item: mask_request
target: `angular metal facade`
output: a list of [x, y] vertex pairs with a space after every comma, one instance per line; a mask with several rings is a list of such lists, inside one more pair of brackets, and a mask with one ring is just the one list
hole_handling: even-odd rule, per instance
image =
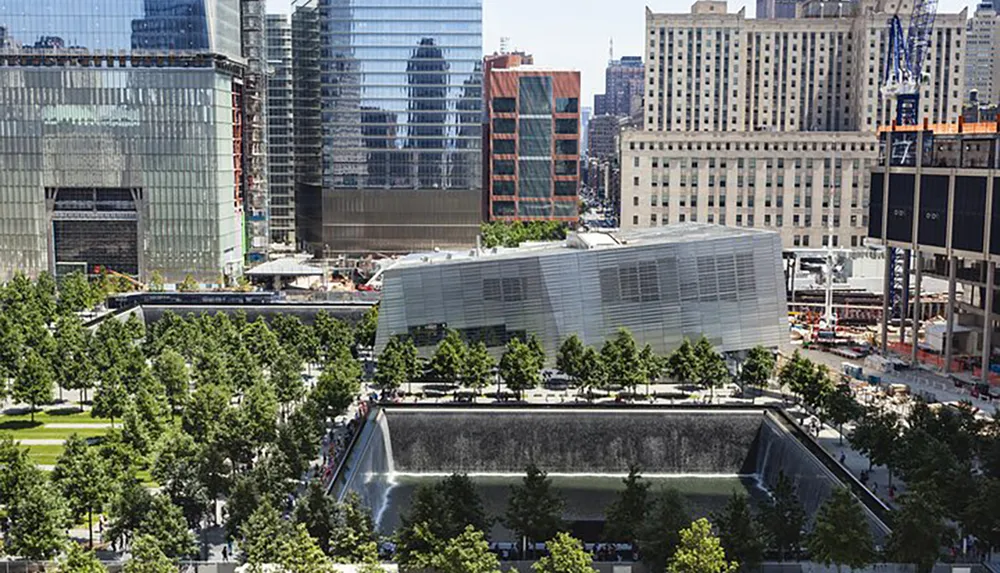
[[782, 278], [780, 238], [776, 233], [697, 224], [684, 224], [623, 235], [618, 245], [581, 249], [559, 246], [450, 260], [433, 257], [435, 262], [404, 263], [385, 271], [376, 348], [381, 349], [393, 335], [410, 336], [424, 355], [430, 354], [447, 329], [456, 329], [469, 341], [483, 340], [495, 355], [501, 353], [503, 345], [513, 337], [539, 336], [551, 364], [561, 341], [576, 333], [586, 345], [599, 346], [621, 328], [629, 328], [640, 345], [649, 343], [657, 353], [669, 353], [685, 339], [705, 335], [721, 352], [743, 351], [758, 345], [776, 347], [787, 331], [785, 290]]

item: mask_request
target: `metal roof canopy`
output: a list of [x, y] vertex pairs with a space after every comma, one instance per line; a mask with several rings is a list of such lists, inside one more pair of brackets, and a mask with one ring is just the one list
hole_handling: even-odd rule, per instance
[[245, 272], [246, 275], [254, 277], [279, 276], [291, 277], [292, 276], [324, 276], [324, 270], [320, 268], [302, 263], [295, 259], [286, 258], [263, 263]]

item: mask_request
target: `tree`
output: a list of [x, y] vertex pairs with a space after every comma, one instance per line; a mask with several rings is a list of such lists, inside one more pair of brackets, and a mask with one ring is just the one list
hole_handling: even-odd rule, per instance
[[535, 333], [531, 333], [528, 337], [526, 344], [535, 362], [537, 370], [540, 370], [544, 368], [546, 359], [546, 354], [543, 346], [540, 340]]
[[695, 354], [694, 349], [689, 340], [684, 339], [679, 347], [673, 351], [667, 361], [667, 371], [671, 378], [682, 384], [689, 384], [695, 381], [701, 368], [698, 363], [698, 356]]
[[15, 378], [12, 390], [12, 396], [15, 401], [29, 405], [31, 422], [34, 423], [34, 414], [38, 405], [51, 402], [53, 398], [54, 375], [50, 363], [33, 348], [29, 348], [26, 357]]
[[338, 521], [331, 534], [329, 555], [338, 562], [349, 563], [356, 563], [364, 561], [366, 547], [374, 546], [377, 540], [375, 529], [374, 520], [369, 509], [365, 507], [357, 493], [350, 492], [337, 507], [338, 513]]
[[107, 573], [107, 568], [98, 560], [93, 551], [84, 551], [79, 544], [71, 541], [67, 545], [66, 553], [56, 562], [56, 569], [57, 573]]
[[742, 369], [740, 374], [740, 378], [744, 385], [753, 388], [764, 389], [774, 374], [776, 360], [773, 352], [762, 346], [756, 346], [748, 351], [747, 357], [743, 364]]
[[648, 507], [648, 492], [650, 484], [642, 480], [639, 468], [635, 466], [631, 466], [627, 477], [622, 479], [625, 488], [617, 494], [616, 499], [606, 508], [606, 519], [604, 529], [604, 539], [610, 542], [625, 542], [635, 545], [640, 535], [642, 526], [646, 518]]
[[280, 345], [276, 335], [268, 326], [263, 316], [259, 316], [256, 320], [246, 326], [242, 331], [242, 338], [249, 353], [256, 361], [259, 366], [266, 368], [273, 364], [280, 350]]
[[654, 571], [662, 571], [666, 565], [668, 560], [675, 552], [680, 542], [680, 531], [691, 523], [681, 495], [676, 489], [666, 488], [658, 493], [650, 507], [643, 525], [638, 544], [643, 562]]
[[57, 302], [56, 298], [57, 290], [57, 284], [53, 276], [48, 271], [42, 271], [37, 277], [34, 285], [35, 297], [35, 310], [39, 312], [46, 324], [50, 323], [55, 315], [57, 307]]
[[761, 524], [778, 552], [780, 560], [784, 561], [786, 554], [798, 552], [801, 542], [802, 532], [806, 517], [794, 484], [783, 472], [779, 471], [777, 479], [771, 490], [771, 495], [762, 506], [760, 512], [760, 518]]
[[941, 555], [941, 548], [949, 546], [954, 542], [954, 530], [944, 521], [943, 508], [924, 492], [907, 492], [899, 498], [898, 508], [894, 515], [892, 532], [887, 543], [886, 552], [893, 562], [911, 563], [916, 566], [918, 573], [930, 573]]
[[861, 506], [847, 488], [836, 488], [820, 508], [816, 517], [813, 531], [806, 542], [812, 559], [827, 566], [836, 565], [838, 573], [845, 564], [851, 569], [863, 568], [870, 564], [874, 556], [872, 537], [867, 520]]
[[526, 475], [519, 486], [512, 486], [505, 517], [505, 524], [521, 538], [533, 541], [538, 541], [552, 538], [564, 527], [562, 516], [564, 501], [551, 487], [551, 481], [545, 473], [532, 464], [526, 468]]
[[496, 364], [490, 355], [484, 342], [479, 341], [468, 348], [463, 366], [462, 377], [463, 385], [467, 388], [474, 391], [478, 394], [484, 388], [490, 384]]
[[232, 388], [232, 380], [226, 360], [215, 349], [204, 349], [196, 361], [194, 362], [195, 366], [193, 373], [196, 390], [207, 385], [219, 385]]
[[804, 357], [796, 350], [792, 357], [788, 359], [779, 371], [778, 380], [782, 387], [787, 387], [794, 393], [804, 398], [806, 393], [808, 393], [810, 384], [815, 380], [815, 365], [808, 359]]
[[405, 340], [398, 336], [392, 336], [378, 357], [377, 366], [374, 378], [375, 385], [381, 390], [390, 392], [398, 389], [405, 383], [409, 382], [412, 373], [411, 368], [408, 364], [408, 349]]
[[549, 553], [531, 566], [536, 573], [598, 573], [592, 566], [592, 555], [585, 550], [581, 542], [564, 532], [560, 532], [545, 544]]
[[102, 512], [109, 499], [112, 488], [110, 477], [104, 460], [100, 457], [96, 448], [89, 447], [83, 438], [73, 434], [65, 443], [65, 449], [58, 459], [52, 474], [52, 482], [57, 485], [68, 503], [71, 514], [77, 522], [85, 516], [88, 521], [90, 547], [93, 548], [93, 514]]
[[650, 394], [649, 384], [657, 382], [662, 375], [666, 362], [657, 355], [650, 344], [645, 344], [639, 355], [639, 363], [642, 368], [643, 378], [646, 383], [646, 395]]
[[496, 555], [491, 552], [483, 532], [469, 526], [457, 536], [446, 540], [439, 539], [429, 536], [430, 551], [409, 556], [407, 561], [400, 560], [400, 568], [404, 571], [425, 569], [441, 573], [500, 573], [499, 561]]
[[360, 321], [355, 325], [354, 336], [355, 345], [365, 348], [370, 348], [375, 345], [375, 341], [378, 323], [379, 307], [376, 304], [367, 310]]
[[190, 375], [184, 358], [177, 352], [171, 348], [167, 348], [153, 360], [153, 374], [164, 388], [170, 407], [170, 414], [172, 419], [178, 407], [182, 407], [187, 403], [190, 385]]
[[280, 562], [282, 554], [282, 546], [286, 541], [289, 534], [289, 524], [282, 519], [277, 509], [265, 498], [249, 517], [239, 528], [240, 545], [246, 561], [253, 564], [271, 564]]
[[161, 494], [152, 496], [149, 512], [141, 522], [135, 531], [135, 535], [141, 538], [147, 536], [154, 539], [160, 551], [170, 559], [183, 559], [196, 554], [197, 549], [194, 536], [190, 531], [181, 509], [172, 503], [168, 495]]
[[123, 484], [115, 493], [109, 505], [109, 527], [103, 536], [104, 540], [121, 541], [126, 542], [133, 538], [135, 532], [151, 510], [153, 497], [149, 490], [136, 480], [130, 480]]
[[66, 543], [65, 529], [70, 525], [69, 513], [63, 499], [53, 485], [42, 480], [36, 480], [24, 489], [22, 493], [14, 498], [7, 508], [7, 515], [10, 520], [10, 527], [4, 538], [3, 548], [6, 553], [30, 560], [48, 560], [58, 553]]
[[449, 329], [444, 338], [439, 344], [430, 363], [430, 367], [438, 379], [448, 383], [457, 384], [461, 376], [467, 352], [467, 346], [457, 331]]
[[122, 375], [118, 368], [114, 368], [100, 373], [101, 382], [95, 393], [91, 416], [110, 419], [113, 427], [115, 418], [120, 419], [124, 413], [128, 399], [127, 391], [122, 380]]
[[725, 384], [729, 378], [729, 372], [724, 359], [715, 349], [706, 337], [702, 336], [696, 343], [693, 350], [696, 357], [697, 371], [697, 378], [700, 385], [710, 390], [710, 399], [714, 399], [714, 389]]
[[893, 411], [868, 408], [858, 421], [848, 438], [852, 447], [869, 458], [870, 468], [874, 465], [885, 465], [889, 470], [890, 482], [894, 455], [899, 438], [899, 416]]
[[336, 500], [331, 496], [327, 496], [324, 488], [319, 481], [312, 481], [305, 496], [299, 499], [295, 506], [293, 515], [296, 522], [305, 526], [309, 534], [316, 540], [323, 552], [330, 556], [331, 540], [335, 529], [339, 526], [340, 514]]
[[616, 337], [606, 341], [601, 350], [601, 355], [609, 382], [613, 384], [619, 384], [633, 393], [637, 385], [645, 380], [644, 365], [640, 360], [639, 352], [633, 335], [626, 329], [622, 328], [618, 330]]
[[480, 498], [472, 482], [466, 475], [455, 474], [432, 486], [426, 485], [418, 488], [414, 495], [408, 511], [402, 518], [402, 526], [397, 531], [397, 537], [403, 550], [408, 553], [426, 552], [430, 550], [424, 532], [437, 540], [451, 539], [461, 534], [468, 525], [478, 530], [486, 530], [492, 523], [487, 517]]
[[754, 568], [762, 562], [765, 545], [764, 532], [752, 514], [748, 498], [744, 495], [734, 492], [724, 509], [713, 518], [718, 529], [721, 543], [726, 555], [747, 568]]
[[155, 539], [147, 536], [137, 538], [131, 549], [131, 558], [124, 564], [123, 573], [176, 573], [178, 567], [160, 549]]
[[196, 292], [200, 290], [201, 286], [195, 278], [191, 274], [187, 274], [182, 282], [176, 285], [177, 290], [180, 292]]
[[182, 414], [182, 429], [199, 443], [208, 443], [213, 441], [220, 426], [222, 417], [231, 400], [230, 392], [220, 384], [207, 384], [197, 388], [192, 395], [189, 403]]
[[227, 369], [234, 388], [238, 392], [245, 392], [263, 378], [262, 371], [257, 359], [252, 355], [245, 345], [238, 345], [235, 352], [229, 355], [227, 362]]
[[271, 383], [275, 389], [278, 402], [285, 408], [305, 397], [306, 389], [302, 377], [303, 361], [297, 352], [284, 349], [279, 352], [269, 371], [269, 376]]
[[89, 333], [84, 329], [80, 320], [74, 315], [64, 315], [58, 319], [55, 331], [56, 350], [53, 364], [56, 381], [59, 386], [61, 399], [63, 389], [78, 389], [82, 390], [90, 387], [94, 374], [94, 370], [87, 353], [89, 344]]
[[582, 363], [583, 370], [579, 380], [581, 388], [585, 389], [589, 397], [591, 389], [602, 388], [606, 386], [608, 378], [607, 370], [603, 361], [601, 354], [592, 347], [587, 347], [583, 354]]
[[578, 336], [573, 334], [562, 342], [558, 350], [556, 360], [556, 368], [565, 374], [575, 381], [579, 382], [584, 372], [584, 356], [586, 349]]
[[675, 554], [668, 562], [667, 571], [671, 573], [733, 573], [738, 567], [738, 563], [727, 561], [726, 554], [718, 538], [712, 535], [711, 525], [707, 519], [701, 518], [691, 524], [691, 526], [680, 531], [680, 543]]
[[323, 418], [333, 419], [343, 414], [354, 401], [361, 391], [360, 378], [360, 370], [352, 357], [348, 354], [337, 361], [328, 363], [319, 377], [312, 396], [319, 410], [319, 415]]
[[540, 375], [536, 356], [532, 351], [530, 347], [519, 340], [515, 338], [509, 341], [500, 362], [499, 373], [509, 389], [513, 390], [520, 400], [523, 391], [537, 387], [540, 381]]
[[7, 394], [7, 379], [15, 376], [18, 370], [18, 365], [21, 358], [23, 339], [20, 327], [16, 324], [12, 312], [0, 312], [0, 398], [5, 398]]
[[0, 437], [0, 505], [10, 505], [30, 485], [41, 479], [39, 472], [29, 456], [27, 450], [20, 447], [19, 443], [14, 441], [10, 434], [2, 433]]
[[291, 528], [291, 532], [281, 547], [277, 563], [281, 566], [282, 573], [333, 573], [332, 563], [319, 546], [314, 538], [310, 536], [304, 525], [299, 524], [298, 526]]
[[843, 425], [859, 417], [864, 411], [863, 407], [855, 400], [851, 392], [850, 386], [846, 384], [842, 384], [835, 387], [826, 397], [823, 404], [823, 408], [828, 419], [838, 426], [839, 440], [841, 446], [843, 443]]
[[80, 272], [74, 272], [62, 278], [59, 288], [59, 292], [58, 309], [63, 313], [70, 313], [79, 312], [91, 307], [96, 303], [89, 283], [85, 275]]
[[151, 292], [162, 292], [165, 290], [164, 279], [163, 275], [157, 270], [153, 270], [150, 276], [150, 279], [148, 285], [148, 290]]

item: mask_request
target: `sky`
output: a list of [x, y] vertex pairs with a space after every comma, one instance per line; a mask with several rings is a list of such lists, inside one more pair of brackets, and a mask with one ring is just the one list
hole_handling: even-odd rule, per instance
[[[484, 0], [484, 54], [499, 51], [501, 37], [508, 37], [510, 48], [534, 54], [535, 64], [577, 70], [581, 72], [583, 106], [593, 106], [593, 94], [604, 92], [604, 72], [609, 56], [609, 40], [614, 39], [614, 54], [616, 58], [625, 55], [641, 56], [641, 44], [644, 38], [645, 9], [647, 5], [655, 12], [688, 13], [693, 0]], [[974, 4], [965, 0], [939, 0], [939, 13], [956, 13], [968, 5], [972, 15]], [[747, 17], [753, 17], [755, 10], [755, 0], [744, 2], [729, 0], [729, 11], [734, 12], [746, 5]], [[290, 0], [267, 0], [270, 11], [288, 12]]]

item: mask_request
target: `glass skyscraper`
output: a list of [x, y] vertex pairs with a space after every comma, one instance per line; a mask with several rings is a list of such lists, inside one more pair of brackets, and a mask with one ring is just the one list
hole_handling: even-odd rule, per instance
[[434, 245], [454, 245], [472, 242], [478, 225], [481, 196], [482, 0], [318, 0], [319, 62], [322, 139], [320, 152], [322, 203], [322, 231], [303, 234], [321, 239], [324, 248], [341, 251], [408, 251]]
[[244, 255], [243, 64], [241, 52], [241, 0], [0, 0], [0, 181], [0, 281], [19, 269], [26, 272], [110, 269], [147, 278], [154, 270], [179, 281], [188, 273], [213, 283], [221, 273], [239, 274]]

